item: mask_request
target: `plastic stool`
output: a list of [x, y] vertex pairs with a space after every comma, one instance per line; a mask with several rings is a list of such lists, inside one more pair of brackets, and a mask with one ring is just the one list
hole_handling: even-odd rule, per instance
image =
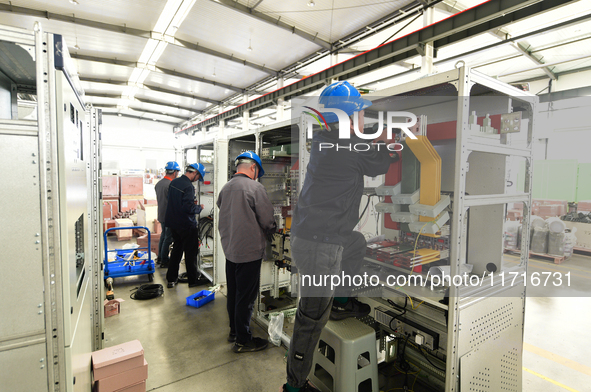
[[323, 392], [353, 392], [368, 391], [379, 392], [377, 362], [376, 337], [374, 329], [354, 318], [350, 318], [340, 321], [329, 321], [321, 334], [319, 342], [314, 353], [313, 362], [309, 378], [315, 386]]

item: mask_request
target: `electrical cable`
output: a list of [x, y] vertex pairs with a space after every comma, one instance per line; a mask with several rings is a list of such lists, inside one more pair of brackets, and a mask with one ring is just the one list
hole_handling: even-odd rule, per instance
[[392, 321], [401, 316], [405, 315], [407, 311], [406, 307], [408, 302], [408, 295], [405, 299], [405, 303], [403, 308], [398, 305], [393, 301], [389, 299], [387, 299], [388, 303], [392, 306], [396, 308], [401, 311], [401, 313], [392, 317], [389, 322], [389, 326], [390, 330], [394, 331], [394, 328], [392, 328]]
[[156, 298], [164, 294], [163, 286], [160, 284], [145, 284], [140, 286], [133, 289], [134, 291], [130, 296], [131, 299], [136, 300], [146, 300]]
[[433, 363], [431, 361], [423, 350], [422, 346], [418, 346], [419, 350], [423, 355], [428, 362], [435, 368], [441, 371], [445, 372], [446, 370], [445, 368], [441, 368], [436, 365]]
[[356, 224], [357, 226], [366, 212], [370, 202], [371, 198], [372, 195], [367, 195], [368, 200], [367, 201], [366, 205], [359, 218]]
[[410, 335], [407, 335], [402, 348], [400, 351], [399, 358], [400, 364], [399, 362], [400, 369], [404, 370], [405, 376], [404, 385], [403, 385], [406, 389], [408, 386], [408, 373], [410, 369], [411, 371], [411, 366], [409, 362], [406, 360], [405, 355], [406, 346], [407, 346]]

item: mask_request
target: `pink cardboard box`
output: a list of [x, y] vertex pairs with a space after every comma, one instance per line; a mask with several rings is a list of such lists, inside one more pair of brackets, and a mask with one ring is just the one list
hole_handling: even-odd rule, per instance
[[113, 392], [123, 390], [127, 390], [138, 383], [144, 382], [148, 377], [148, 363], [144, 360], [144, 365], [140, 367], [134, 368], [124, 372], [122, 372], [112, 376], [96, 380], [94, 387], [94, 392]]
[[109, 317], [120, 313], [120, 303], [125, 301], [121, 299], [114, 299], [112, 300], [105, 300], [104, 303], [104, 318]]
[[143, 200], [143, 177], [120, 177], [120, 195], [124, 196], [125, 195], [142, 195]]
[[116, 391], [117, 392], [146, 392], [146, 385], [145, 381], [141, 381], [143, 382], [138, 383], [120, 390]]
[[119, 345], [96, 351], [91, 354], [92, 362], [93, 376], [95, 381], [110, 377], [120, 373], [144, 366], [144, 350], [139, 340], [134, 340]]
[[103, 197], [113, 196], [118, 197], [119, 195], [119, 177], [117, 176], [103, 176], [102, 179]]

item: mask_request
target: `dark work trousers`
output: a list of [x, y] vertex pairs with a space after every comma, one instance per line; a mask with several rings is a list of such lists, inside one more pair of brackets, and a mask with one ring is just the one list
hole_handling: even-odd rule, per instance
[[161, 232], [158, 248], [158, 256], [162, 265], [168, 265], [169, 261], [169, 252], [170, 246], [173, 242], [171, 229], [164, 226], [162, 228], [162, 234]]
[[230, 333], [236, 335], [236, 343], [241, 344], [245, 344], [253, 338], [250, 329], [250, 323], [255, 301], [257, 297], [260, 283], [260, 272], [262, 259], [244, 263], [235, 263], [227, 259], [226, 260], [227, 300], [227, 309], [229, 317]]
[[[331, 288], [330, 284], [313, 287], [302, 287], [302, 275], [340, 275], [342, 272], [352, 276], [358, 273], [363, 261], [363, 257], [366, 251], [366, 240], [360, 232], [352, 232], [347, 243], [342, 246], [334, 244], [315, 242], [295, 237], [291, 238], [292, 255], [299, 274], [301, 298], [297, 308], [293, 334], [290, 343], [287, 367], [287, 381], [291, 387], [300, 388], [304, 386], [311, 369], [314, 351], [319, 340], [322, 331], [329, 319], [335, 289]], [[352, 287], [345, 287], [336, 289], [338, 296], [350, 296]]]
[[171, 229], [174, 245], [173, 249], [171, 253], [166, 277], [168, 282], [176, 282], [178, 278], [179, 267], [182, 256], [184, 252], [188, 283], [196, 283], [198, 279], [197, 262], [197, 257], [199, 249], [199, 231], [198, 227], [193, 229], [179, 230]]

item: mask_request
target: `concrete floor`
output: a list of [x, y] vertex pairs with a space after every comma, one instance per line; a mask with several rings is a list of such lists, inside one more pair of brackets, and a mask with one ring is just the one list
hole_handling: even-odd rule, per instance
[[[115, 298], [122, 298], [121, 314], [105, 319], [105, 348], [137, 338], [141, 341], [149, 367], [147, 390], [162, 392], [206, 392], [217, 391], [256, 392], [278, 392], [285, 379], [285, 347], [273, 347], [258, 353], [236, 354], [231, 351], [231, 344], [226, 341], [228, 331], [225, 295], [218, 292], [214, 301], [199, 309], [187, 306], [184, 298], [208, 286], [190, 288], [184, 283], [172, 289], [166, 289], [165, 270], [157, 268], [154, 282], [164, 284], [164, 297], [145, 301], [129, 300], [130, 290], [148, 281], [146, 276], [115, 279]], [[540, 288], [530, 290], [531, 297], [526, 300], [525, 330], [523, 360], [523, 392], [591, 391], [591, 360], [588, 352], [591, 347], [589, 335], [591, 324], [591, 257], [577, 255], [560, 266], [547, 261], [535, 259], [530, 263], [530, 271], [572, 272], [573, 278], [570, 288], [563, 286], [561, 290]], [[266, 332], [253, 323], [254, 336], [266, 336]], [[514, 263], [519, 259], [509, 255], [504, 262]], [[417, 386], [415, 392], [423, 390]]]

